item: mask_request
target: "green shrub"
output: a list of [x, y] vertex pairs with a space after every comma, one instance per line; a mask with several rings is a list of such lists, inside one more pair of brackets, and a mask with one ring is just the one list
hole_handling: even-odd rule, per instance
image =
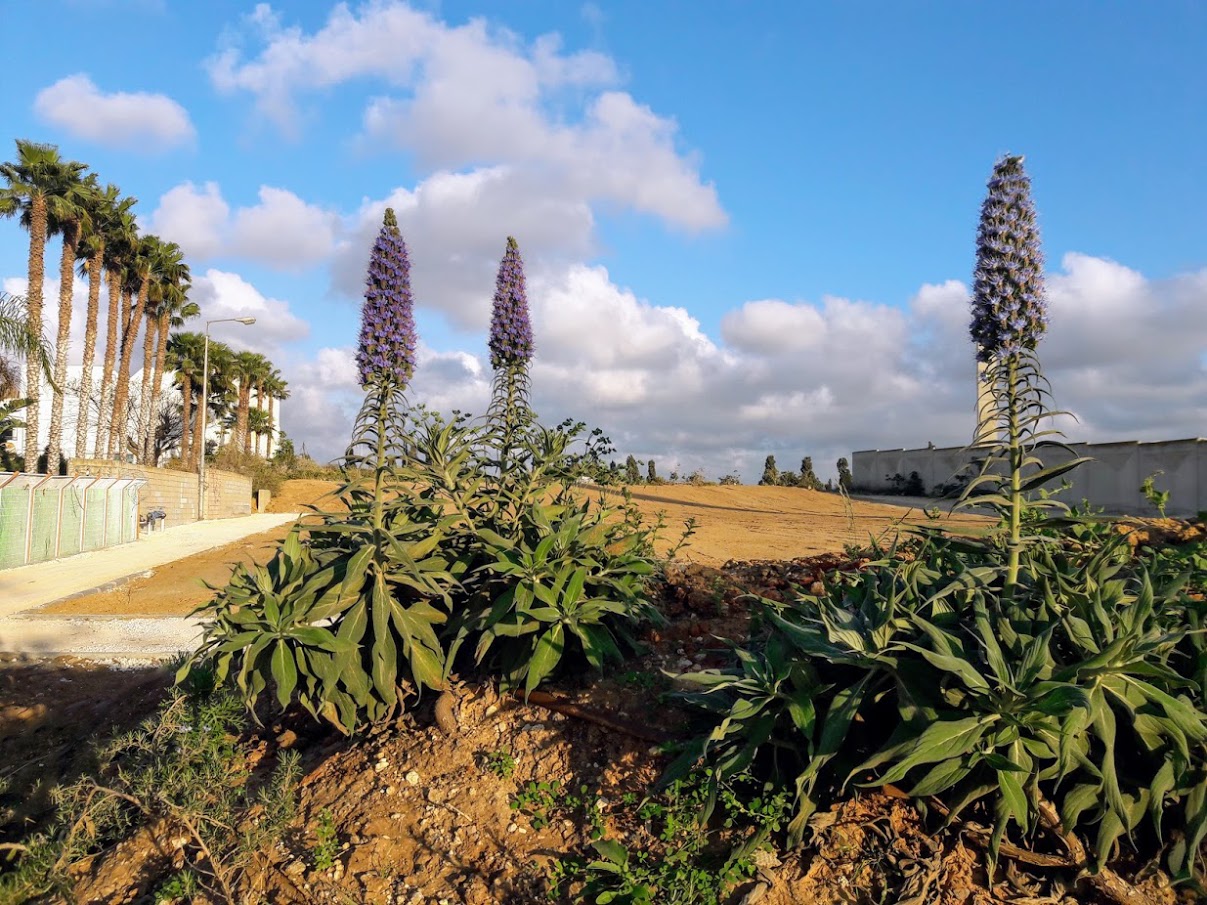
[[[326, 514], [319, 525], [294, 531], [266, 567], [238, 567], [229, 585], [200, 611], [214, 620], [201, 647], [180, 674], [211, 660], [220, 678], [231, 675], [250, 706], [271, 686], [282, 708], [295, 700], [312, 713], [349, 732], [360, 719], [381, 720], [394, 713], [410, 691], [441, 688], [453, 668], [488, 668], [510, 687], [534, 688], [565, 661], [601, 667], [635, 646], [630, 626], [658, 618], [645, 587], [655, 568], [653, 541], [662, 524], [646, 525], [630, 504], [618, 509], [573, 495], [568, 451], [582, 426], [549, 430], [530, 422], [504, 439], [496, 422], [473, 423], [458, 414], [451, 422], [420, 408], [404, 415], [399, 404], [386, 466], [352, 472], [337, 493], [348, 511]], [[379, 524], [374, 522], [376, 484], [381, 480], [384, 494]], [[500, 469], [499, 457], [505, 446], [509, 465]]]
[[1207, 719], [1201, 691], [1202, 641], [1189, 627], [1202, 623], [1202, 604], [1186, 598], [1182, 576], [1151, 573], [1146, 563], [1126, 560], [1117, 537], [1072, 548], [1046, 543], [1025, 548], [1019, 584], [1007, 595], [1000, 550], [932, 535], [908, 556], [892, 555], [861, 573], [834, 576], [823, 596], [805, 595], [788, 604], [766, 604], [767, 635], [758, 647], [737, 651], [737, 667], [685, 676], [700, 689], [688, 698], [719, 717], [714, 729], [690, 748], [676, 767], [681, 771], [705, 756], [718, 777], [733, 775], [759, 763], [796, 788], [797, 808], [790, 834], [799, 840], [813, 811], [851, 785], [899, 785], [917, 799], [940, 798], [953, 819], [972, 811], [993, 826], [992, 850], [1009, 836], [1024, 844], [1056, 813], [1065, 829], [1091, 837], [1094, 865], [1102, 866], [1125, 836], [1132, 840], [1145, 818], [1159, 836], [1181, 838], [1169, 851], [1169, 866], [1182, 879], [1190, 878], [1207, 826]]

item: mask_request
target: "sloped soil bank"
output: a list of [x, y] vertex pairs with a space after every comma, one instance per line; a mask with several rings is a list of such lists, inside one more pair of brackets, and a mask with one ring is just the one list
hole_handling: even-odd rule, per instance
[[[835, 569], [857, 569], [862, 563], [836, 554], [783, 562], [731, 562], [719, 569], [697, 565], [671, 566], [661, 590], [669, 623], [649, 636], [650, 652], [606, 677], [564, 682], [547, 697], [525, 702], [484, 683], [459, 683], [438, 703], [430, 697], [396, 721], [350, 741], [295, 713], [246, 738], [240, 749], [259, 775], [266, 775], [288, 749], [300, 753], [302, 770], [297, 817], [278, 843], [260, 852], [238, 888], [245, 902], [418, 904], [548, 903], [547, 874], [560, 862], [575, 855], [592, 857], [591, 827], [640, 851], [651, 830], [636, 817], [636, 806], [669, 763], [658, 741], [683, 733], [684, 716], [667, 702], [668, 673], [723, 662], [723, 638], [744, 639], [749, 622], [747, 594], [782, 598], [794, 585], [810, 588]], [[815, 817], [804, 849], [761, 853], [757, 872], [735, 890], [729, 901], [749, 905], [909, 902], [913, 905], [1059, 905], [1099, 901], [1068, 872], [1025, 869], [1006, 859], [1003, 881], [988, 889], [984, 855], [975, 838], [955, 830], [933, 835], [937, 817], [924, 818], [908, 801], [880, 792], [855, 797]], [[187, 836], [170, 826], [155, 825], [76, 867], [75, 901], [83, 903], [151, 903], [156, 889], [192, 853]], [[1189, 893], [1176, 894], [1158, 869], [1140, 867], [1136, 901], [1169, 904], [1194, 901]], [[128, 676], [130, 704], [155, 698], [153, 676]], [[9, 763], [11, 736], [0, 740], [0, 763]]]

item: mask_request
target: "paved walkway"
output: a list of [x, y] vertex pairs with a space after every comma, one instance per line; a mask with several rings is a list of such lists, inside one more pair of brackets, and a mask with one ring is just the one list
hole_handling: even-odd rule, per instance
[[198, 620], [179, 618], [66, 617], [38, 615], [38, 609], [51, 603], [118, 586], [157, 567], [208, 550], [216, 548], [297, 520], [297, 513], [271, 513], [179, 525], [131, 543], [53, 561], [0, 571], [0, 652], [46, 656], [74, 654], [90, 657], [142, 657], [161, 658], [194, 646], [202, 628]]

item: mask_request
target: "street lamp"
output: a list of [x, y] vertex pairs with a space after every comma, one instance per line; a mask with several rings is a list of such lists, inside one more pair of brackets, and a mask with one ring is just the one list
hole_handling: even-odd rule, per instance
[[227, 322], [236, 322], [246, 325], [252, 325], [257, 320], [253, 317], [243, 317], [215, 319], [206, 321], [203, 363], [203, 380], [199, 435], [196, 442], [200, 442], [199, 463], [199, 484], [198, 519], [203, 520], [206, 516], [206, 485], [205, 480], [206, 458], [206, 424], [208, 408], [208, 358], [210, 337], [209, 332], [211, 324]]

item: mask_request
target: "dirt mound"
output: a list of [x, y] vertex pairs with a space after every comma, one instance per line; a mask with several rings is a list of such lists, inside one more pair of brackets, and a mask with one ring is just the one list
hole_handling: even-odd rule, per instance
[[321, 508], [320, 500], [337, 489], [340, 485], [336, 481], [313, 479], [296, 479], [285, 481], [279, 490], [272, 495], [268, 511], [284, 513], [308, 511], [308, 506], [317, 505]]

